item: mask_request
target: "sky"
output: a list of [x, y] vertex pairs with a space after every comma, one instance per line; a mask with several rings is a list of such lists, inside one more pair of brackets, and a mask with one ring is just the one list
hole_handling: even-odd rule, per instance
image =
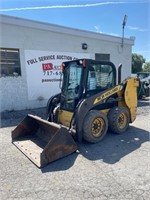
[[142, 55], [146, 60], [146, 62], [150, 62], [150, 0], [42, 0], [0, 0], [0, 14], [15, 16], [22, 18], [51, 23], [68, 27], [91, 31], [106, 34], [122, 37], [122, 25], [125, 14], [127, 16], [127, 20], [124, 29], [124, 34], [125, 38], [135, 37], [135, 44], [132, 49], [132, 52]]

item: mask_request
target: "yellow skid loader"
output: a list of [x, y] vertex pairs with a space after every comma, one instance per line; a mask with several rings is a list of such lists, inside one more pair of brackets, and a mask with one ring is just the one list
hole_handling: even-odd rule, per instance
[[61, 93], [51, 97], [47, 104], [47, 120], [29, 114], [12, 132], [12, 142], [35, 164], [39, 167], [42, 167], [53, 161], [68, 155], [76, 151], [77, 149], [77, 145], [75, 141], [82, 142], [83, 139], [91, 143], [97, 143], [103, 139], [109, 129], [116, 134], [120, 134], [124, 132], [128, 129], [129, 123], [132, 123], [136, 119], [137, 101], [137, 88], [139, 83], [136, 78], [128, 78], [121, 82], [121, 64], [118, 68], [118, 85], [116, 82], [116, 68], [112, 62], [98, 61], [87, 59], [80, 59], [78, 60], [70, 61], [62, 63], [62, 82], [60, 82], [61, 88]]

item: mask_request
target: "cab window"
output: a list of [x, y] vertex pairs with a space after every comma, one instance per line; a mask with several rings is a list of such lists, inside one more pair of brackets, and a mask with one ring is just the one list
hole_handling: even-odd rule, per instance
[[95, 64], [91, 66], [90, 66], [88, 74], [88, 80], [87, 87], [87, 91], [102, 91], [112, 87], [115, 85], [115, 80], [114, 73], [113, 69], [111, 65], [99, 64]]

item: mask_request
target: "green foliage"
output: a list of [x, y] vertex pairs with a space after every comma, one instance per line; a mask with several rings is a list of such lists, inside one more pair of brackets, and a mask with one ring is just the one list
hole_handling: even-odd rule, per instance
[[142, 66], [144, 62], [145, 64], [145, 58], [141, 55], [134, 53], [132, 55], [132, 73], [133, 73], [141, 72], [142, 70]]
[[143, 72], [150, 72], [150, 62], [147, 62], [143, 64]]

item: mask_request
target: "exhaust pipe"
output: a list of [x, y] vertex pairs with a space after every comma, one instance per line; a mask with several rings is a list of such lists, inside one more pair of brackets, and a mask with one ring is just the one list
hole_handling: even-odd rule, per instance
[[122, 68], [122, 64], [119, 64], [118, 69], [118, 86], [121, 82], [121, 77], [122, 79], [121, 74]]

